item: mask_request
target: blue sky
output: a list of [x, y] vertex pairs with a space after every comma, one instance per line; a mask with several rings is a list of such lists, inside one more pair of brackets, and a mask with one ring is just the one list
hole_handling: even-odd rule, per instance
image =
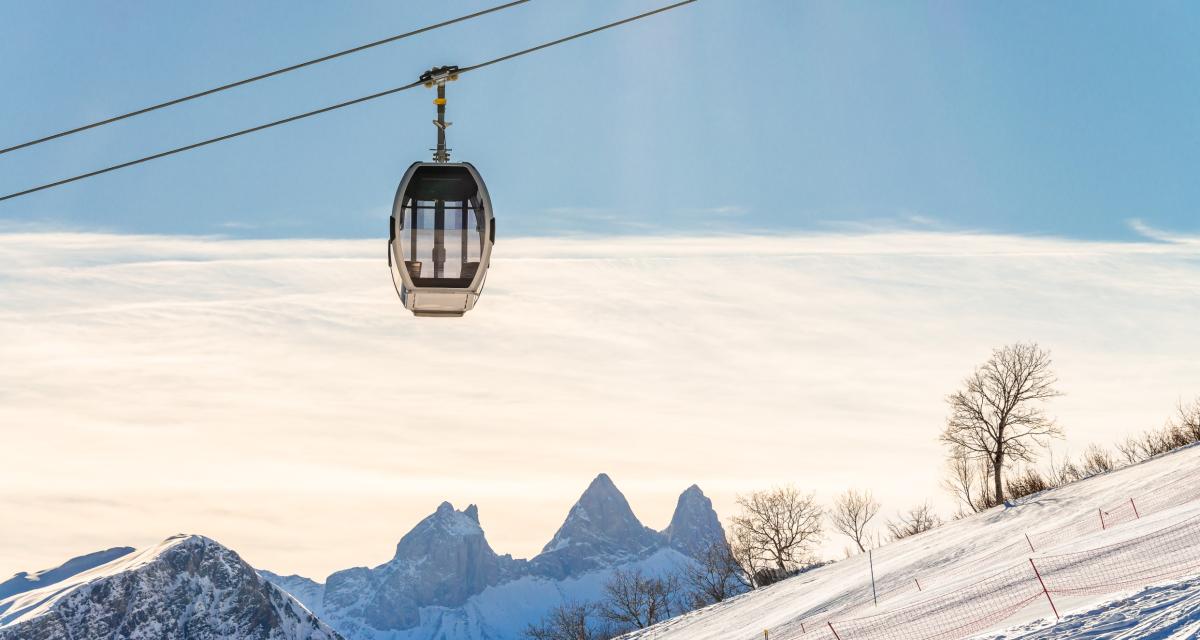
[[[1187, 234], [1200, 229], [1194, 207], [1200, 193], [1200, 87], [1199, 6], [1185, 2], [921, 3], [704, 0], [681, 10], [469, 75], [450, 89], [451, 142], [456, 158], [474, 161], [489, 182], [504, 234], [784, 231], [885, 224], [1123, 240], [1135, 238], [1129, 219]], [[492, 1], [401, 2], [13, 3], [0, 23], [0, 144], [12, 143], [489, 6]], [[426, 157], [434, 133], [429, 92], [414, 91], [0, 205], [0, 222], [148, 233], [223, 234], [238, 237], [380, 237], [396, 181], [409, 162]], [[197, 102], [0, 157], [0, 192], [8, 192], [408, 82], [436, 63], [468, 64], [663, 4], [644, 0], [536, 0], [524, 6]]]
[[[0, 425], [44, 425], [10, 432], [0, 450], [0, 509], [34, 524], [0, 533], [0, 568], [40, 568], [97, 548], [152, 542], [178, 530], [211, 534], [265, 568], [316, 575], [371, 562], [441, 500], [481, 504], [493, 547], [527, 557], [543, 545], [589, 478], [611, 472], [648, 524], [664, 526], [680, 489], [697, 481], [727, 517], [739, 492], [793, 481], [827, 499], [850, 486], [875, 489], [889, 514], [929, 497], [952, 513], [940, 488], [945, 396], [997, 345], [1033, 339], [1052, 349], [1066, 395], [1051, 407], [1070, 435], [1056, 450], [1069, 454], [1159, 423], [1200, 388], [1197, 348], [1200, 127], [1200, 5], [1163, 2], [886, 3], [701, 0], [690, 7], [468, 75], [450, 88], [451, 146], [486, 175], [501, 231], [485, 297], [462, 323], [413, 320], [396, 301], [384, 258], [385, 223], [398, 177], [433, 144], [431, 92], [417, 90], [1, 204], [0, 209]], [[499, 2], [214, 2], [8, 3], [0, 20], [0, 147], [456, 16]], [[535, 0], [516, 9], [0, 158], [0, 194], [404, 84], [432, 65], [476, 62], [658, 6], [653, 0]], [[761, 464], [783, 442], [793, 442], [788, 465]], [[395, 384], [400, 361], [430, 374]], [[745, 446], [726, 446], [731, 423]], [[279, 530], [304, 532], [283, 544]]]

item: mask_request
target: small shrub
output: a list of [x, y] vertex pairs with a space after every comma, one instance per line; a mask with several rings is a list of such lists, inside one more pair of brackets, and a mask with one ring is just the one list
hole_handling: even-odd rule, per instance
[[942, 520], [932, 509], [928, 503], [924, 503], [900, 515], [898, 521], [888, 521], [887, 526], [893, 540], [898, 540], [922, 533], [942, 525]]
[[1091, 444], [1084, 452], [1081, 464], [1082, 477], [1089, 477], [1111, 471], [1116, 468], [1116, 463], [1111, 453], [1095, 444]]
[[1055, 487], [1052, 483], [1035, 468], [1027, 466], [1022, 472], [1010, 478], [1006, 483], [1007, 492], [1010, 498], [1015, 499], [1043, 491]]
[[1079, 480], [1086, 477], [1084, 470], [1078, 465], [1071, 461], [1068, 456], [1061, 465], [1057, 465], [1051, 458], [1047, 475], [1048, 481], [1056, 486], [1062, 486]]

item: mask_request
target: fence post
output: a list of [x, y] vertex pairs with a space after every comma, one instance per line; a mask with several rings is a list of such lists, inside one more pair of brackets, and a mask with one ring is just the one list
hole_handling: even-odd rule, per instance
[[831, 621], [827, 621], [827, 625], [828, 625], [836, 640], [841, 640], [840, 637], [832, 625]]
[[918, 579], [914, 577], [914, 582], [915, 582], [918, 589], [918, 591], [922, 591], [922, 589]]
[[1131, 496], [1130, 501], [1130, 502], [1135, 514], [1135, 519], [1140, 519], [1140, 516], [1136, 507], [1136, 505], [1133, 498]]
[[1062, 620], [1056, 608], [1043, 580], [1032, 558], [1029, 559], [1029, 560], [1037, 578], [1050, 605], [1056, 617], [1056, 620]]
[[1027, 532], [1026, 531], [1025, 536], [1028, 544], [1030, 548], [1031, 552], [1036, 552], [1029, 536]]
[[1102, 509], [1098, 509], [1100, 520], [1102, 526], [1102, 530], [1106, 530], [1106, 527], [1104, 519], [1104, 513]]
[[870, 567], [870, 574], [874, 605], [877, 607], [878, 603], [877, 596], [875, 581], [873, 569], [873, 557], [872, 550], [868, 550], [869, 559]]

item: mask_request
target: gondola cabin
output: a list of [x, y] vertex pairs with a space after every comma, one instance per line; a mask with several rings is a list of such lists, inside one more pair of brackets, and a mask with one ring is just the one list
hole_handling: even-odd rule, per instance
[[483, 288], [495, 237], [495, 230], [491, 204], [485, 185], [477, 170], [470, 163], [418, 162], [410, 166], [397, 189], [390, 222], [389, 259], [395, 285], [405, 306], [417, 316], [460, 316], [474, 307]]

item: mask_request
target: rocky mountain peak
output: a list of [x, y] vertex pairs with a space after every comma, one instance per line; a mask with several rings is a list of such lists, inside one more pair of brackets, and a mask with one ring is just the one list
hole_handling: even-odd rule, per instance
[[692, 485], [680, 495], [670, 523], [663, 533], [669, 545], [684, 554], [699, 558], [715, 543], [725, 543], [725, 533], [710, 500], [697, 485]]
[[450, 502], [445, 501], [438, 506], [434, 513], [426, 517], [401, 539], [397, 545], [394, 561], [407, 559], [412, 560], [419, 559], [431, 554], [435, 549], [448, 546], [455, 547], [464, 544], [463, 538], [479, 539], [474, 544], [494, 555], [484, 538], [484, 533], [479, 523], [478, 509], [473, 505], [464, 511], [457, 511]]
[[462, 511], [456, 510], [450, 502], [442, 502], [433, 513], [425, 518], [399, 540], [393, 560], [373, 569], [357, 568], [336, 572], [327, 579], [323, 594], [322, 612], [343, 629], [363, 624], [378, 631], [404, 630], [420, 623], [420, 608], [428, 606], [456, 607], [462, 605], [469, 597], [498, 582], [501, 575], [501, 560], [487, 542], [479, 521], [478, 509], [474, 504]]
[[601, 472], [594, 478], [585, 491], [585, 494], [592, 491], [613, 492], [620, 493], [615, 484], [607, 473]]
[[562, 545], [586, 541], [595, 538], [618, 540], [631, 535], [639, 536], [643, 528], [624, 496], [615, 485], [607, 474], [601, 473], [590, 484], [570, 510], [565, 521], [543, 552], [552, 550]]
[[543, 550], [532, 562], [535, 568], [541, 572], [556, 577], [572, 575], [645, 555], [662, 546], [663, 540], [661, 535], [646, 527], [637, 519], [626, 499], [607, 474], [601, 473], [590, 484], [570, 510], [563, 524]]

